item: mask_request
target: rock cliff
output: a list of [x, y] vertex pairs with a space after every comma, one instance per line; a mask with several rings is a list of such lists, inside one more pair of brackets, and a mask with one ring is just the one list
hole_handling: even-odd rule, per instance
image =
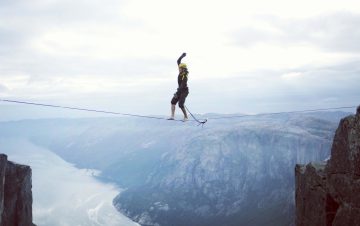
[[32, 222], [32, 194], [31, 187], [32, 189], [31, 174], [31, 168], [27, 166], [16, 164], [7, 160], [7, 156], [3, 154], [0, 154], [0, 222], [0, 226], [35, 226]]
[[341, 120], [334, 138], [331, 151], [331, 157], [327, 162], [317, 163], [311, 163], [307, 165], [296, 165], [295, 171], [296, 179], [296, 226], [322, 226], [320, 225], [346, 226], [350, 225], [355, 226], [360, 226], [360, 107], [359, 105], [356, 115], [349, 116]]
[[147, 178], [144, 186], [131, 187], [119, 195], [114, 201], [114, 205], [123, 213], [135, 221], [143, 225], [202, 226], [216, 226], [220, 225], [235, 226], [240, 225], [244, 226], [265, 225], [270, 226], [289, 225], [294, 222], [294, 180], [293, 167], [298, 162], [305, 163], [316, 160], [321, 161], [330, 155], [331, 144], [337, 123], [332, 126], [330, 122], [307, 117], [290, 117], [284, 122], [279, 122], [263, 120], [245, 122], [227, 127], [213, 128], [203, 131], [196, 136], [190, 137], [174, 150], [170, 150], [163, 154], [161, 160]]

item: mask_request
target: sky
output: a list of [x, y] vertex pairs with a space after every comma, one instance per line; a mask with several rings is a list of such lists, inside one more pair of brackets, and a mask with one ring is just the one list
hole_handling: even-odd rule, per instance
[[[177, 59], [184, 51], [188, 54], [183, 60], [189, 67], [189, 95], [185, 104], [195, 113], [258, 113], [358, 105], [360, 94], [360, 29], [360, 2], [356, 0], [333, 1], [317, 0], [288, 1], [284, 0], [255, 0], [251, 1], [233, 0], [212, 1], [134, 0], [74, 0], [0, 0], [0, 99], [7, 99], [146, 115], [168, 115], [170, 111], [170, 101], [177, 87]], [[0, 102], [3, 118], [21, 118], [53, 116], [81, 116], [81, 114], [26, 106], [21, 106]]]

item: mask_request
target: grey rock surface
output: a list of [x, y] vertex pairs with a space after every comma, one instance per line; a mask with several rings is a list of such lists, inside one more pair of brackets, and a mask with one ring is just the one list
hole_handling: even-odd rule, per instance
[[4, 213], [4, 203], [5, 179], [6, 168], [7, 160], [7, 156], [2, 154], [0, 154], [0, 225], [2, 225], [2, 216], [1, 218], [3, 211]]
[[325, 225], [326, 212], [324, 206], [326, 198], [326, 193], [325, 189], [326, 183], [326, 175], [324, 171], [325, 167], [325, 163], [315, 166], [313, 162], [305, 166], [303, 165], [296, 165], [295, 171], [296, 177], [296, 206], [297, 204], [296, 212], [296, 216], [307, 216], [305, 217], [296, 217], [296, 225]]
[[1, 180], [0, 189], [0, 212], [1, 216], [0, 225], [5, 226], [33, 226], [32, 219], [32, 194], [31, 169], [29, 166], [21, 165], [8, 161], [6, 155], [0, 154], [0, 182]]
[[296, 179], [296, 225], [301, 226], [318, 226], [325, 225], [344, 226], [349, 225], [356, 226], [360, 225], [360, 112], [358, 107], [356, 115], [349, 116], [341, 120], [334, 138], [331, 151], [331, 157], [326, 163], [322, 163], [321, 167], [315, 168], [313, 164], [309, 164], [305, 167], [304, 165], [297, 165], [295, 169]]

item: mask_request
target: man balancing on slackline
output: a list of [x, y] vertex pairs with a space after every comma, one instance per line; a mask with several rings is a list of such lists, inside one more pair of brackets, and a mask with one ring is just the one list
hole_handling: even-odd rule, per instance
[[167, 120], [174, 120], [175, 116], [175, 106], [177, 102], [184, 115], [183, 122], [187, 121], [188, 119], [187, 113], [185, 108], [184, 105], [187, 95], [188, 96], [189, 92], [188, 85], [187, 87], [188, 75], [189, 73], [187, 69], [187, 65], [183, 63], [181, 63], [182, 58], [186, 57], [186, 53], [184, 53], [178, 58], [177, 62], [179, 70], [178, 81], [178, 86], [177, 91], [174, 95], [171, 101], [171, 117]]

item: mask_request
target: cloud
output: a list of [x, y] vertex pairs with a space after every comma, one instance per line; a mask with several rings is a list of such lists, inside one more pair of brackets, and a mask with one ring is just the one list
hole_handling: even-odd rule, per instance
[[253, 28], [249, 27], [245, 27], [240, 29], [235, 33], [236, 44], [242, 46], [246, 47], [250, 47], [255, 45], [258, 43], [266, 42], [270, 41], [274, 41], [277, 35], [275, 34], [271, 31], [263, 29]]
[[302, 75], [302, 73], [300, 72], [289, 72], [284, 74], [283, 73], [282, 78], [287, 79], [296, 79], [301, 77]]
[[48, 77], [47, 81], [60, 80], [54, 77], [72, 77], [99, 76], [103, 78], [136, 78], [154, 76], [165, 76], [164, 72], [169, 71], [170, 65], [174, 67], [176, 59], [169, 61], [163, 54], [159, 54], [158, 47], [149, 41], [149, 37], [156, 41], [157, 46], [165, 44], [155, 40], [158, 38], [138, 30], [143, 25], [135, 19], [130, 19], [124, 16], [124, 5], [126, 1], [107, 1], [105, 5], [103, 1], [79, 1], [75, 2], [67, 0], [63, 1], [56, 0], [46, 1], [36, 0], [32, 2], [20, 1], [2, 1], [0, 11], [0, 75], [9, 77], [24, 74], [31, 77], [31, 82], [35, 82], [40, 80], [45, 81], [44, 77]]
[[[187, 101], [196, 103], [196, 106], [203, 106], [198, 112], [216, 111], [221, 112], [237, 111], [234, 101], [247, 99], [244, 108], [254, 108], [251, 97], [260, 100], [277, 93], [294, 91], [283, 87], [297, 85], [297, 90], [306, 89], [308, 70], [358, 60], [358, 32], [360, 4], [352, 4], [353, 12], [333, 12], [343, 5], [350, 5], [356, 1], [349, 0], [339, 3], [306, 0], [297, 4], [282, 0], [263, 2], [256, 1], [246, 4], [233, 0], [225, 0], [225, 2], [183, 1], [180, 6], [166, 0], [144, 1], [105, 1], [31, 0], [0, 1], [0, 83], [7, 88], [4, 92], [10, 97], [41, 102], [49, 102], [67, 105], [79, 105], [116, 111], [140, 111], [147, 114], [163, 114], [168, 112], [169, 99], [176, 88], [177, 67], [175, 63], [178, 56], [185, 50], [188, 54], [184, 61], [189, 65], [190, 75], [189, 84], [191, 93]], [[303, 74], [295, 79], [294, 72]], [[223, 101], [222, 96], [226, 96], [229, 101]], [[351, 70], [348, 66], [339, 70]], [[255, 75], [256, 81], [247, 75]], [[234, 78], [235, 82], [226, 82]], [[346, 73], [345, 80], [350, 77]], [[288, 78], [283, 80], [282, 75]]]
[[[9, 27], [2, 27], [0, 23], [0, 58], [3, 62], [7, 60], [9, 60], [13, 58], [19, 56], [24, 49], [26, 44], [26, 37], [24, 36], [19, 32]], [[0, 66], [2, 65], [0, 62]]]
[[[72, 56], [71, 53], [79, 49], [68, 41], [75, 36], [73, 35], [81, 34], [80, 46], [89, 47], [84, 45], [98, 33], [102, 33], [105, 27], [110, 27], [114, 30], [119, 30], [126, 31], [137, 26], [136, 22], [128, 19], [122, 16], [123, 1], [110, 0], [105, 4], [100, 1], [77, 1], [75, 2], [67, 0], [61, 1], [57, 0], [43, 1], [36, 0], [31, 2], [20, 0], [16, 1], [1, 1], [0, 14], [0, 55], [1, 61], [6, 60], [11, 63], [16, 62], [20, 63], [33, 61], [38, 59], [46, 62], [46, 57], [52, 57], [51, 50], [57, 50], [53, 57], [65, 56], [66, 57]], [[101, 46], [105, 43], [101, 41], [92, 45]], [[82, 48], [83, 53], [80, 57], [86, 55], [87, 50]], [[59, 36], [55, 40], [51, 35]], [[63, 54], [58, 54], [62, 49]], [[74, 56], [79, 58], [79, 54]], [[62, 35], [70, 33], [70, 35]], [[69, 48], [72, 48], [71, 52]]]
[[8, 90], [8, 89], [5, 85], [1, 84], [0, 85], [0, 93], [3, 92], [9, 91]]
[[346, 12], [339, 12], [333, 14], [325, 15], [303, 21], [293, 21], [283, 26], [285, 32], [290, 38], [290, 40], [300, 41], [311, 43], [327, 51], [358, 53], [360, 52], [360, 31], [356, 28], [360, 27], [360, 14], [354, 14]]
[[262, 43], [274, 43], [278, 45], [285, 45], [289, 46], [294, 45], [310, 45], [326, 51], [335, 52], [360, 53], [360, 30], [356, 28], [360, 27], [360, 14], [358, 14], [347, 12], [335, 12], [309, 18], [296, 19], [290, 18], [281, 18], [274, 16], [258, 16], [257, 19], [268, 26], [250, 28], [246, 27], [241, 28], [234, 34], [236, 45], [247, 47]]
[[54, 25], [60, 25], [71, 24], [78, 25], [78, 22], [86, 22], [107, 21], [111, 20], [118, 23], [121, 18], [120, 16], [121, 9], [126, 1], [108, 0], [105, 5], [102, 1], [97, 0], [87, 1], [78, 1], [74, 2], [69, 0], [48, 0], [50, 1], [35, 0], [31, 2], [24, 0], [5, 1], [7, 0], [1, 2], [1, 10], [3, 18], [10, 18], [15, 19], [13, 25], [23, 25], [19, 19], [22, 18], [26, 18], [32, 21], [41, 22], [38, 24], [31, 24], [31, 27], [39, 27]]
[[[313, 107], [332, 107], [348, 105], [350, 106], [358, 104], [358, 97], [360, 93], [358, 86], [360, 82], [360, 61], [351, 61], [353, 62], [341, 63], [334, 65], [312, 66], [301, 67], [284, 70], [277, 70], [259, 71], [245, 74], [242, 77], [223, 79], [215, 84], [211, 81], [200, 84], [193, 84], [199, 87], [204, 87], [204, 90], [197, 90], [196, 93], [192, 92], [192, 96], [193, 108], [198, 111], [206, 108], [209, 113], [213, 108], [224, 109], [224, 113], [239, 112], [251, 112], [282, 111], [307, 109]], [[206, 102], [208, 96], [212, 96], [211, 101]], [[225, 86], [226, 92], [224, 91]]]

